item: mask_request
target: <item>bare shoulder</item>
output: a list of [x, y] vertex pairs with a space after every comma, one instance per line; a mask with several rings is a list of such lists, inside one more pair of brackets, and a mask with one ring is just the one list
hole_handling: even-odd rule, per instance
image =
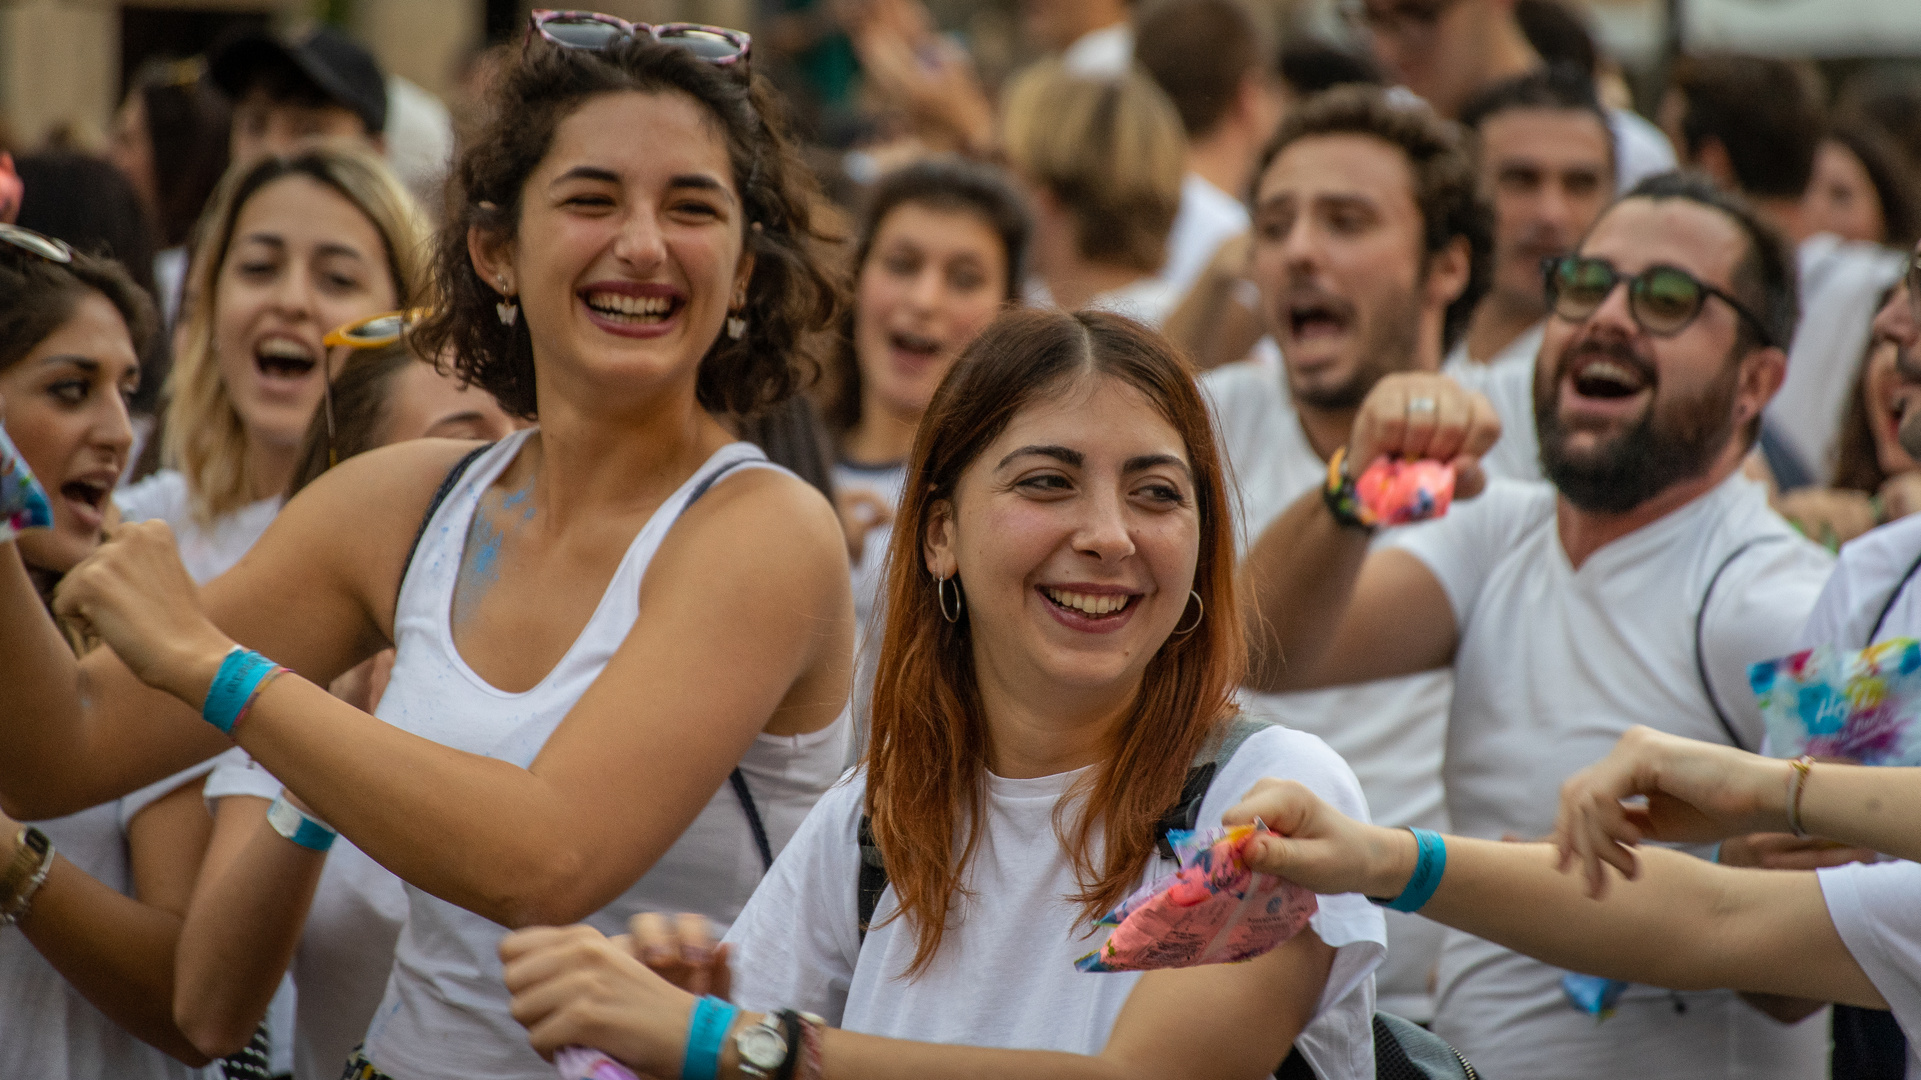
[[754, 468], [737, 470], [722, 479], [687, 510], [663, 544], [657, 558], [703, 577], [707, 569], [764, 580], [763, 574], [775, 575], [791, 584], [796, 580], [827, 575], [843, 582], [847, 579], [845, 545], [835, 509], [818, 489], [784, 470]]

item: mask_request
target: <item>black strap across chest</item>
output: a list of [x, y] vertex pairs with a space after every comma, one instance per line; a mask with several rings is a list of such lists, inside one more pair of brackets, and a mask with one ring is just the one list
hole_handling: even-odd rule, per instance
[[1752, 548], [1763, 544], [1789, 540], [1785, 535], [1767, 535], [1752, 538], [1741, 544], [1724, 559], [1711, 576], [1695, 616], [1693, 630], [1694, 658], [1697, 675], [1709, 704], [1733, 747], [1740, 749], [1746, 749], [1732, 721], [1721, 705], [1710, 677], [1705, 656], [1704, 633], [1706, 615], [1717, 585], [1724, 574], [1740, 557]]

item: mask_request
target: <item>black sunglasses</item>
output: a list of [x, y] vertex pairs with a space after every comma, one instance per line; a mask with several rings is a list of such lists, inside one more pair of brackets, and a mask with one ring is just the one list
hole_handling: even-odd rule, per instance
[[1765, 323], [1737, 298], [1679, 268], [1663, 264], [1653, 265], [1630, 277], [1622, 274], [1606, 259], [1568, 254], [1543, 260], [1543, 274], [1549, 308], [1561, 318], [1578, 323], [1591, 317], [1606, 301], [1618, 284], [1627, 283], [1630, 314], [1641, 328], [1656, 337], [1670, 337], [1681, 333], [1698, 317], [1709, 296], [1722, 300], [1750, 325], [1764, 346], [1775, 347], [1779, 345]]
[[741, 65], [743, 71], [751, 49], [751, 36], [744, 32], [716, 26], [691, 23], [650, 24], [629, 22], [615, 16], [593, 12], [538, 9], [531, 13], [529, 31], [562, 48], [601, 50], [628, 39], [645, 38], [686, 49], [701, 59], [717, 66]]
[[4, 242], [55, 263], [68, 264], [73, 260], [73, 249], [65, 242], [22, 227], [6, 223], [0, 223], [0, 242]]

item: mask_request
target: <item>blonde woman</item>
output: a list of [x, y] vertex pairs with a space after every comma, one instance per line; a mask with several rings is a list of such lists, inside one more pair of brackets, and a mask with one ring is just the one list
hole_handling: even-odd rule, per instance
[[189, 278], [180, 352], [172, 374], [164, 420], [163, 458], [166, 468], [116, 496], [126, 520], [165, 519], [178, 540], [184, 564], [197, 583], [210, 580], [238, 561], [274, 518], [295, 468], [302, 438], [323, 393], [323, 335], [335, 326], [400, 307], [424, 286], [428, 224], [411, 195], [378, 159], [354, 147], [318, 145], [290, 158], [273, 157], [230, 171], [218, 186], [200, 225], [200, 248]]
[[1116, 78], [1094, 79], [1073, 74], [1058, 61], [1046, 61], [1017, 75], [1003, 96], [1002, 137], [1007, 160], [1028, 191], [1034, 218], [1033, 265], [1051, 301], [1066, 310], [1090, 308], [1112, 311], [1158, 327], [1181, 299], [1177, 290], [1156, 276], [1165, 259], [1166, 241], [1179, 207], [1186, 145], [1178, 112], [1152, 80], [1136, 69]]

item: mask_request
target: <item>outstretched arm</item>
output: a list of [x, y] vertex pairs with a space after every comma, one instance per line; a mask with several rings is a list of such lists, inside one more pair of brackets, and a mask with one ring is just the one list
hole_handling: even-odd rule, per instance
[[[1369, 533], [1337, 522], [1318, 489], [1300, 498], [1256, 539], [1240, 567], [1250, 647], [1250, 685], [1265, 691], [1296, 690], [1390, 677], [1444, 666], [1450, 663], [1459, 633], [1445, 592], [1432, 573], [1411, 554], [1391, 550], [1368, 554]], [[1457, 497], [1473, 497], [1486, 485], [1477, 459], [1499, 438], [1500, 424], [1487, 400], [1438, 374], [1404, 373], [1382, 378], [1364, 401], [1352, 427], [1345, 467], [1351, 477], [1382, 455], [1433, 458], [1455, 464]], [[1433, 407], [1410, 408], [1416, 400]]]
[[[1886, 1002], [1843, 944], [1826, 907], [1815, 873], [1733, 869], [1660, 848], [1642, 851], [1640, 872], [1633, 881], [1617, 882], [1599, 900], [1588, 895], [1579, 876], [1561, 872], [1554, 846], [1446, 837], [1446, 870], [1421, 915], [1552, 964], [1584, 973], [1678, 989], [1734, 988], [1886, 1009]], [[1397, 896], [1409, 884], [1417, 862], [1414, 834], [1360, 823], [1339, 814], [1298, 782], [1263, 780], [1224, 819], [1231, 824], [1261, 819], [1279, 835], [1259, 839], [1248, 849], [1257, 867], [1325, 893], [1358, 892], [1381, 897]]]

